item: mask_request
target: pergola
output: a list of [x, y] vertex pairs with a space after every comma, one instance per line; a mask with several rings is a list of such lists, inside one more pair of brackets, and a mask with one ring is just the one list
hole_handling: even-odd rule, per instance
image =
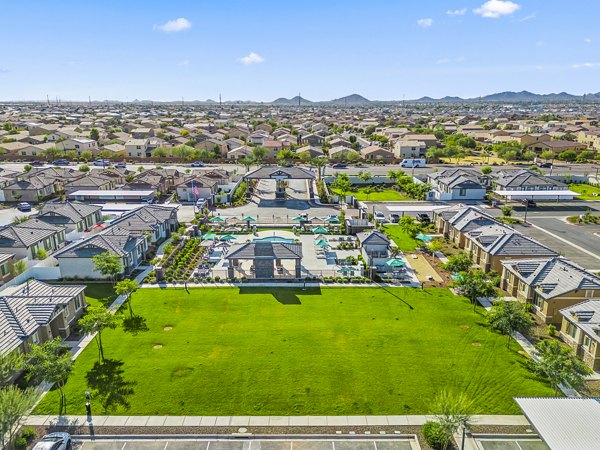
[[[232, 246], [226, 257], [228, 264], [228, 278], [236, 278], [236, 270], [240, 272], [245, 277], [265, 280], [278, 278], [301, 279], [302, 243], [271, 242], [266, 241], [264, 242], [253, 242]], [[284, 271], [283, 260], [290, 260], [294, 261], [294, 265], [293, 272], [287, 273]], [[240, 261], [252, 261], [252, 269], [247, 272], [241, 269]]]
[[315, 175], [311, 172], [302, 168], [298, 167], [263, 166], [245, 175], [246, 180], [252, 180], [271, 179], [276, 180], [276, 198], [281, 199], [285, 199], [286, 185], [286, 181], [293, 179], [307, 180], [311, 180], [315, 179]]

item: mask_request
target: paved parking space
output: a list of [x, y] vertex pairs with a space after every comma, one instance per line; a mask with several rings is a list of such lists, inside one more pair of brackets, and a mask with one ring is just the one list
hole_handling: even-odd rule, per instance
[[196, 440], [115, 440], [107, 441], [103, 440], [78, 442], [75, 447], [78, 450], [182, 450], [310, 450], [417, 450], [421, 448], [414, 438], [408, 437], [403, 439], [356, 439], [346, 440], [342, 439], [330, 440], [311, 439], [303, 440], [267, 440], [243, 439], [208, 440], [204, 439]]
[[539, 439], [534, 438], [520, 439], [512, 439], [508, 438], [506, 439], [476, 439], [477, 448], [483, 450], [549, 450], [549, 447], [544, 442]]

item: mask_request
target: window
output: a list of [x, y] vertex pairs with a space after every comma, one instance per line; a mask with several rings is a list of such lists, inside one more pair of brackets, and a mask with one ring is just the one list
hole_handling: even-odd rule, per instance
[[566, 331], [569, 336], [574, 339], [575, 339], [577, 332], [577, 327], [573, 324], [569, 322], [567, 326], [567, 330]]
[[81, 302], [79, 294], [75, 299], [75, 304], [76, 310], [79, 310], [81, 307]]
[[466, 190], [465, 188], [461, 188], [459, 191], [459, 196], [465, 196], [466, 194]]
[[5, 276], [9, 273], [8, 264], [9, 263], [5, 263], [0, 266], [0, 270], [2, 275]]
[[32, 343], [35, 345], [39, 344], [39, 340], [38, 333], [37, 330], [32, 336]]
[[81, 148], [80, 147], [80, 145], [76, 144], [75, 147], [77, 149]]
[[584, 335], [583, 342], [583, 347], [589, 350], [591, 343], [592, 342], [590, 337], [588, 335]]

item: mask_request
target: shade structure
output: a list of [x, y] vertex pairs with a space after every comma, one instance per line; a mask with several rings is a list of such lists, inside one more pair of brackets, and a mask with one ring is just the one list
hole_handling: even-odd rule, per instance
[[256, 218], [249, 216], [247, 217], [242, 217], [241, 219], [242, 221], [251, 222], [256, 222], [257, 220]]
[[313, 229], [314, 234], [315, 233], [326, 233], [329, 231], [324, 227], [317, 227]]
[[433, 239], [432, 236], [427, 235], [423, 234], [418, 234], [415, 238], [424, 242], [429, 242]]
[[327, 217], [324, 221], [327, 223], [335, 223], [339, 224], [340, 222], [338, 218], [339, 217], [331, 216], [329, 217]]
[[330, 246], [328, 242], [325, 240], [319, 240], [316, 242], [316, 246], [324, 248]]
[[392, 267], [403, 267], [407, 264], [402, 259], [394, 258], [389, 260], [386, 263], [387, 266]]
[[292, 218], [292, 221], [303, 222], [308, 220], [304, 217], [300, 216], [297, 216]]
[[211, 218], [210, 217], [209, 221], [214, 223], [219, 222], [224, 222], [224, 219], [219, 216], [216, 216]]
[[229, 234], [227, 234], [220, 237], [221, 242], [222, 241], [231, 241], [237, 239], [237, 237], [233, 235]]
[[203, 234], [202, 238], [208, 240], [215, 240], [217, 236], [213, 233], [208, 233], [204, 235]]

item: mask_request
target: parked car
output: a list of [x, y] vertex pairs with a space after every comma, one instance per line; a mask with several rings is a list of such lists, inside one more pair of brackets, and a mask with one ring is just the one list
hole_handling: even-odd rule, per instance
[[537, 167], [542, 168], [551, 168], [553, 167], [552, 163], [548, 162], [539, 162], [541, 163], [537, 163]]
[[63, 432], [55, 432], [44, 436], [41, 439], [33, 448], [33, 450], [72, 450], [72, 440], [70, 434]]
[[535, 201], [531, 199], [521, 199], [520, 202], [524, 205], [528, 207], [536, 207], [537, 205]]
[[27, 202], [21, 202], [17, 204], [17, 209], [22, 212], [27, 212], [32, 210], [32, 205]]
[[343, 169], [347, 168], [347, 165], [342, 163], [337, 163], [330, 166], [334, 169]]
[[196, 161], [191, 163], [191, 167], [204, 167], [204, 163], [201, 161]]
[[57, 159], [51, 163], [52, 165], [61, 166], [67, 166], [70, 164], [68, 160], [64, 159]]
[[374, 220], [377, 222], [384, 222], [385, 220], [385, 215], [382, 213], [384, 212], [377, 211], [374, 215]]
[[111, 162], [108, 160], [104, 159], [100, 159], [93, 162], [93, 165], [96, 166], [101, 166], [103, 167], [111, 165]]
[[391, 223], [398, 223], [400, 219], [400, 216], [398, 214], [394, 213], [393, 213], [389, 215], [389, 219]]
[[43, 166], [44, 163], [42, 161], [38, 160], [35, 160], [30, 163], [31, 166]]
[[417, 220], [423, 223], [430, 223], [431, 221], [431, 220], [428, 214], [422, 213], [421, 213], [417, 215]]
[[116, 168], [126, 168], [126, 162], [118, 162], [113, 166]]

